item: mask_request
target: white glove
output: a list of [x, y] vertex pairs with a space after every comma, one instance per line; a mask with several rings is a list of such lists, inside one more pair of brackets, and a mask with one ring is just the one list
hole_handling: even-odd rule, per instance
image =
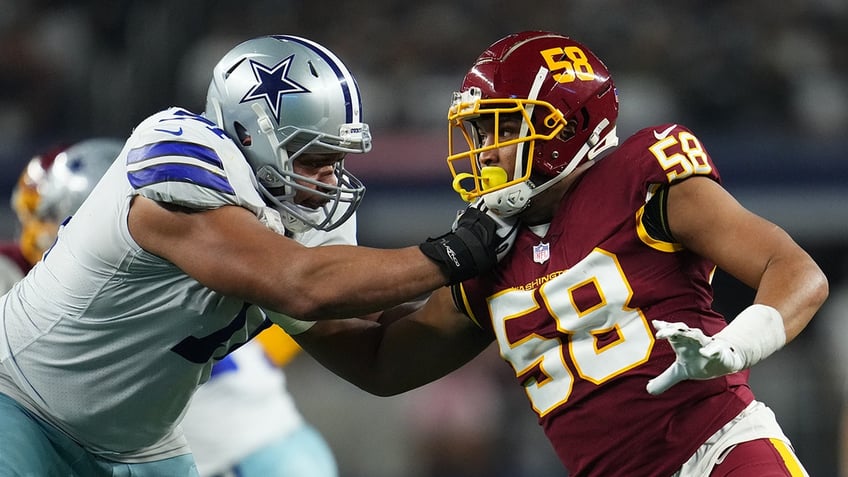
[[786, 338], [782, 318], [777, 310], [769, 306], [757, 304], [747, 308], [734, 319], [728, 326], [712, 337], [708, 337], [700, 329], [692, 328], [681, 322], [670, 323], [658, 320], [652, 322], [657, 331], [655, 336], [659, 339], [667, 339], [676, 353], [675, 362], [661, 374], [649, 381], [646, 388], [649, 393], [655, 395], [661, 394], [677, 383], [688, 379], [705, 380], [733, 373], [750, 367], [779, 349], [785, 344]]
[[[514, 245], [519, 227], [519, 220], [515, 217], [503, 217], [490, 210], [481, 197], [467, 207], [470, 208], [476, 208], [484, 212], [495, 221], [498, 227], [496, 233], [500, 240], [496, 253], [498, 261], [502, 260]], [[465, 210], [457, 212], [457, 221], [464, 211]], [[451, 230], [456, 230], [456, 220]]]

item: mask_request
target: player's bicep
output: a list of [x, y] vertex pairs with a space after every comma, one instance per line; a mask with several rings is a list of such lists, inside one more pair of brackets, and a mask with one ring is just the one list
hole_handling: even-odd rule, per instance
[[167, 206], [137, 195], [131, 206], [128, 221], [130, 232], [135, 240], [143, 249], [172, 263], [204, 285], [223, 294], [234, 296], [253, 301], [251, 296], [268, 285], [261, 283], [264, 275], [256, 271], [262, 269], [262, 262], [284, 254], [286, 247], [301, 248], [298, 244], [269, 230], [248, 210], [238, 206], [224, 206], [213, 210], [195, 211]]
[[410, 389], [435, 380], [462, 366], [480, 353], [493, 341], [493, 337], [480, 328], [465, 315], [455, 308], [449, 288], [442, 288], [434, 292], [423, 306], [402, 319], [398, 320], [387, 327], [382, 343], [381, 355], [394, 358], [383, 361], [387, 373], [396, 384], [405, 389]]
[[775, 225], [747, 210], [729, 193], [713, 180], [703, 177], [693, 177], [670, 186], [667, 207], [669, 228], [676, 239], [687, 249], [710, 260], [719, 267], [755, 289], [770, 259], [785, 245], [786, 234]]
[[[409, 319], [400, 321], [401, 327], [412, 331], [408, 333], [408, 339], [396, 341], [403, 346], [419, 347], [434, 355], [428, 367], [440, 368], [447, 372], [457, 368], [477, 355], [493, 341], [493, 335], [480, 327], [464, 313], [458, 310], [453, 299], [450, 288], [444, 287], [433, 292], [423, 306], [409, 315]], [[401, 331], [396, 328], [393, 332]]]
[[416, 321], [426, 324], [441, 334], [452, 336], [466, 336], [472, 339], [477, 339], [486, 344], [492, 340], [491, 335], [483, 331], [481, 327], [466, 314], [458, 309], [451, 287], [445, 287], [434, 291], [424, 305], [412, 313]]

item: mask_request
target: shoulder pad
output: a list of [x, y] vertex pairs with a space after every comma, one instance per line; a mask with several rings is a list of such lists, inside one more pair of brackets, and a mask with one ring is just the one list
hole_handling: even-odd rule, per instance
[[673, 183], [695, 175], [708, 176], [720, 183], [720, 176], [710, 156], [698, 138], [686, 127], [676, 124], [669, 123], [642, 129], [626, 140], [619, 148], [633, 160], [639, 162], [638, 166], [650, 183]]
[[140, 124], [129, 139], [126, 154], [127, 177], [134, 190], [139, 194], [160, 202], [165, 202], [196, 209], [209, 209], [227, 205], [263, 207], [264, 203], [256, 189], [253, 173], [237, 146], [213, 123], [202, 117], [177, 108], [173, 108], [153, 115]]

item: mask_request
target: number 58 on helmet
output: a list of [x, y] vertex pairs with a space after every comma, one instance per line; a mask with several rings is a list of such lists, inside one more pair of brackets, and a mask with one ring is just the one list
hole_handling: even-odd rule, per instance
[[[618, 98], [613, 81], [605, 65], [587, 47], [572, 39], [558, 34], [540, 31], [527, 31], [505, 37], [490, 46], [481, 54], [463, 80], [460, 91], [454, 93], [448, 115], [449, 129], [449, 148], [448, 165], [454, 178], [454, 188], [467, 202], [482, 197], [487, 206], [501, 216], [512, 216], [527, 207], [531, 199], [572, 172], [580, 165], [595, 158], [606, 149], [617, 145], [616, 122], [618, 115]], [[494, 143], [483, 145], [476, 130], [476, 122], [485, 117], [492, 119], [496, 127], [504, 117], [519, 119], [521, 124], [517, 137], [501, 138], [496, 130]], [[514, 171], [506, 171], [493, 167], [481, 167], [479, 153], [513, 144], [517, 145]]]

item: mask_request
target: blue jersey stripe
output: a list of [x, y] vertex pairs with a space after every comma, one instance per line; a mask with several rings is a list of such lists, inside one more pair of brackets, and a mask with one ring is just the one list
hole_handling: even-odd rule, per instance
[[177, 156], [194, 158], [223, 169], [223, 164], [220, 158], [213, 149], [194, 143], [175, 141], [164, 141], [133, 149], [127, 154], [127, 164], [134, 164], [149, 159], [166, 156]]
[[162, 182], [182, 182], [191, 183], [227, 194], [234, 195], [236, 194], [226, 177], [216, 174], [204, 168], [189, 164], [172, 163], [154, 164], [136, 171], [129, 171], [127, 175], [131, 185], [136, 189]]
[[234, 359], [229, 354], [222, 359], [214, 364], [211, 371], [210, 378], [214, 378], [218, 375], [236, 371], [238, 370], [238, 366]]

